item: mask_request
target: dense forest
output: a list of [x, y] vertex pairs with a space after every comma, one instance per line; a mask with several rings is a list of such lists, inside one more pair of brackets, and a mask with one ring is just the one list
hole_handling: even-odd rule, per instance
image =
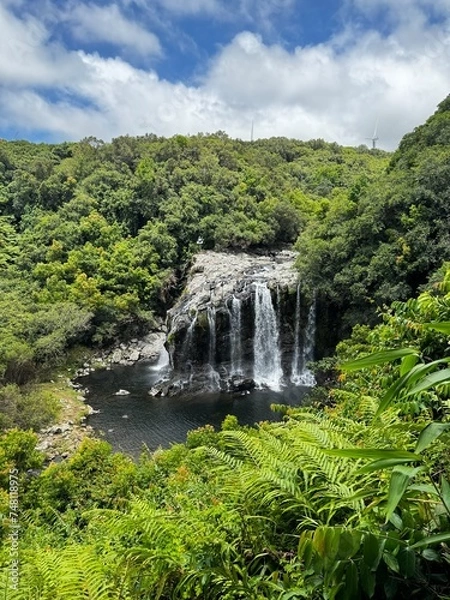
[[[109, 144], [96, 139], [54, 145], [0, 141], [0, 443], [1, 567], [0, 589], [5, 598], [30, 599], [265, 599], [450, 598], [449, 359], [450, 309], [450, 97], [426, 123], [404, 137], [396, 153], [279, 138], [249, 142], [230, 139], [223, 133], [165, 139], [154, 136], [116, 138]], [[116, 453], [103, 441], [85, 440], [77, 452], [65, 461], [47, 466], [36, 448], [36, 431], [57, 417], [57, 400], [40, 386], [70, 360], [77, 347], [100, 347], [147, 332], [179, 296], [190, 259], [200, 249], [265, 252], [292, 246], [300, 253], [297, 265], [302, 286], [315, 293], [336, 352], [314, 365], [320, 386], [313, 390], [307, 408], [274, 407], [284, 420], [245, 428], [229, 415], [218, 432], [208, 426], [189, 433], [185, 444], [152, 454], [144, 452], [138, 462]], [[11, 481], [20, 491], [20, 586], [11, 579], [11, 542], [15, 524], [11, 502]]]

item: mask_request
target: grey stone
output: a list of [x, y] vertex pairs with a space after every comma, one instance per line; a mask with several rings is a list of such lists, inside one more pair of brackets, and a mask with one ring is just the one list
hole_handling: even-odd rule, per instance
[[153, 397], [157, 397], [162, 395], [162, 389], [158, 387], [154, 386], [148, 392], [149, 395]]
[[113, 363], [119, 363], [122, 359], [122, 352], [120, 349], [116, 349], [113, 353], [111, 359]]
[[113, 395], [118, 396], [125, 396], [130, 395], [130, 392], [128, 390], [122, 389], [120, 389]]
[[51, 447], [51, 442], [47, 439], [45, 439], [40, 442], [40, 443], [36, 445], [36, 449], [39, 451], [43, 452], [47, 450]]
[[234, 392], [246, 392], [251, 390], [255, 388], [255, 383], [253, 379], [239, 376], [233, 376], [229, 381], [229, 391]]
[[138, 361], [140, 357], [140, 352], [137, 350], [133, 350], [135, 351], [132, 351], [129, 357], [129, 360], [135, 362], [137, 362]]
[[150, 344], [146, 344], [141, 348], [140, 355], [144, 358], [150, 358], [155, 357], [157, 356], [157, 352], [155, 352], [154, 347]]

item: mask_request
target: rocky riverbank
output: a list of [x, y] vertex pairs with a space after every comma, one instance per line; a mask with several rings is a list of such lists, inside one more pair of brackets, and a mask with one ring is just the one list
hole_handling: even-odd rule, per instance
[[122, 342], [110, 348], [102, 350], [94, 354], [92, 358], [84, 363], [76, 372], [74, 377], [76, 378], [85, 376], [97, 369], [109, 369], [116, 365], [126, 366], [130, 366], [139, 361], [143, 361], [156, 362], [164, 349], [164, 345], [166, 340], [166, 326], [161, 324], [161, 328], [148, 334], [141, 339], [133, 338], [128, 343]]
[[59, 418], [52, 426], [42, 429], [38, 434], [38, 440], [37, 449], [44, 453], [48, 462], [58, 462], [68, 457], [74, 453], [85, 438], [93, 436], [93, 430], [86, 422], [88, 416], [94, 411], [86, 402], [86, 397], [83, 389], [66, 377], [59, 375], [58, 381], [50, 383], [52, 393], [59, 396], [61, 407]]
[[110, 369], [115, 365], [130, 366], [140, 361], [156, 362], [164, 350], [164, 345], [166, 338], [165, 327], [161, 323], [161, 328], [148, 334], [140, 339], [135, 338], [126, 343], [122, 342], [111, 348], [103, 350], [85, 358], [83, 365], [74, 372], [71, 379], [59, 374], [57, 382], [53, 382], [53, 392], [60, 396], [61, 412], [57, 422], [39, 432], [37, 449], [43, 452], [49, 462], [58, 462], [67, 458], [75, 452], [85, 437], [93, 437], [94, 431], [86, 422], [89, 415], [94, 414], [94, 409], [86, 402], [90, 391], [77, 380], [87, 375], [97, 369]]

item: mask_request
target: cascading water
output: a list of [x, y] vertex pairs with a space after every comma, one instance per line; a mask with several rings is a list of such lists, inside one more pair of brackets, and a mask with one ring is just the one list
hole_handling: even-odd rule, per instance
[[198, 313], [196, 312], [186, 331], [186, 334], [183, 343], [182, 350], [181, 354], [185, 363], [189, 361], [191, 356], [193, 339], [193, 335], [196, 324], [197, 323]]
[[210, 305], [207, 310], [207, 314], [209, 331], [209, 363], [208, 367], [209, 373], [209, 378], [211, 389], [215, 390], [220, 388], [220, 377], [215, 369], [216, 363], [216, 311], [214, 306]]
[[191, 372], [189, 378], [187, 382], [190, 382], [193, 376], [192, 365], [191, 360], [193, 345], [193, 340], [194, 330], [197, 323], [198, 313], [196, 312], [186, 331], [186, 334], [183, 342], [181, 354], [183, 358], [183, 366], [186, 371], [189, 370], [185, 367], [190, 367]]
[[209, 363], [211, 366], [215, 366], [216, 340], [216, 314], [215, 310], [213, 306], [208, 306], [207, 314], [209, 331]]
[[310, 370], [306, 368], [307, 363], [314, 360], [314, 350], [316, 330], [316, 304], [314, 299], [311, 305], [308, 313], [308, 317], [302, 354], [302, 371], [301, 376], [303, 385], [313, 386], [316, 382], [314, 376]]
[[299, 384], [302, 368], [301, 362], [300, 337], [300, 318], [301, 314], [300, 309], [300, 284], [298, 284], [296, 292], [295, 324], [294, 337], [294, 349], [291, 372], [291, 382], [295, 384]]
[[292, 363], [291, 378], [291, 382], [297, 385], [302, 385], [311, 386], [315, 385], [315, 380], [313, 375], [310, 370], [306, 368], [307, 363], [314, 360], [314, 348], [316, 328], [316, 323], [315, 302], [312, 303], [308, 313], [308, 317], [302, 346], [301, 343], [300, 321], [301, 313], [301, 303], [300, 284], [297, 288], [296, 298], [294, 342], [294, 351]]
[[282, 320], [281, 307], [281, 291], [279, 286], [277, 284], [276, 293], [276, 313], [277, 325], [279, 331], [280, 329]]
[[168, 352], [165, 347], [163, 347], [156, 362], [152, 365], [150, 366], [150, 370], [153, 371], [160, 371], [167, 370], [170, 366], [170, 356]]
[[241, 300], [233, 296], [231, 305], [230, 318], [230, 357], [231, 363], [230, 372], [231, 376], [242, 374], [242, 354], [241, 331], [241, 322], [242, 318], [241, 313]]
[[269, 289], [265, 283], [255, 283], [255, 298], [254, 305], [255, 315], [254, 352], [254, 372], [253, 379], [258, 387], [267, 387], [275, 391], [280, 391], [283, 374], [281, 363], [281, 355], [279, 345], [279, 333], [277, 323], [277, 316], [273, 306], [271, 294]]

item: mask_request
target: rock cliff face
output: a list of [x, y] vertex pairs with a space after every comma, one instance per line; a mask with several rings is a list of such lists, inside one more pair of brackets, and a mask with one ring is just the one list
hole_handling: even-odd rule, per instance
[[265, 386], [275, 389], [288, 380], [300, 383], [305, 371], [305, 362], [312, 359], [315, 328], [311, 299], [301, 297], [296, 273], [294, 269], [295, 253], [286, 251], [264, 255], [237, 253], [204, 252], [197, 255], [189, 274], [185, 290], [178, 302], [168, 313], [168, 331], [167, 346], [171, 359], [176, 387], [190, 387], [196, 389], [246, 389], [254, 385]]

